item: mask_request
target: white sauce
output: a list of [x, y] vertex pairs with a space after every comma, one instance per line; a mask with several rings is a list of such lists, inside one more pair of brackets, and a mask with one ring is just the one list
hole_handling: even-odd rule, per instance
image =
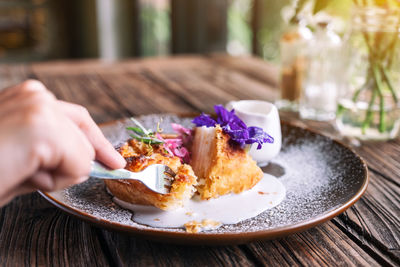
[[265, 173], [263, 179], [250, 190], [237, 194], [232, 194], [223, 196], [216, 199], [207, 200], [199, 200], [196, 196], [186, 203], [185, 206], [177, 210], [169, 211], [164, 211], [151, 206], [137, 205], [128, 203], [114, 197], [113, 201], [122, 207], [129, 210], [133, 211], [133, 220], [138, 223], [160, 228], [183, 228], [185, 223], [192, 221], [200, 222], [204, 220], [209, 220], [225, 224], [235, 224], [239, 222], [256, 216], [268, 209], [275, 207], [285, 198], [286, 190], [283, 184], [273, 176]]

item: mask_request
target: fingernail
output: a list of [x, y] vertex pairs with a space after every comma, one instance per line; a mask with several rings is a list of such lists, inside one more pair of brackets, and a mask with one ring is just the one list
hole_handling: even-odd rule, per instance
[[121, 155], [117, 152], [115, 152], [119, 155], [116, 157], [118, 161], [118, 165], [121, 166], [118, 168], [124, 168], [126, 165], [126, 160], [121, 156], [123, 155]]
[[112, 158], [114, 162], [113, 163], [114, 166], [110, 166], [108, 167], [112, 167], [116, 169], [120, 168], [124, 168], [126, 165], [126, 161], [122, 156], [114, 147], [110, 142], [110, 147], [113, 152], [114, 156], [113, 154]]

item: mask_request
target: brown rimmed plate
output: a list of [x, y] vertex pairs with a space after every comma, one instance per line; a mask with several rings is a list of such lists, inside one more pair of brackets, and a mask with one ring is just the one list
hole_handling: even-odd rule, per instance
[[[173, 243], [219, 245], [217, 244], [237, 244], [280, 237], [302, 231], [327, 221], [343, 212], [357, 201], [366, 190], [368, 182], [368, 173], [366, 164], [354, 151], [339, 142], [306, 129], [283, 123], [282, 128], [283, 143], [281, 153], [262, 170], [277, 177], [285, 185], [287, 192], [285, 199], [276, 207], [268, 210], [257, 216], [234, 225], [224, 225], [218, 229], [194, 234], [186, 232], [182, 229], [155, 228], [138, 224], [132, 220], [132, 214], [112, 202], [111, 196], [107, 193], [102, 180], [90, 179], [83, 183], [64, 190], [50, 193], [40, 192], [42, 196], [57, 207], [70, 214], [98, 226], [154, 240]], [[171, 131], [170, 122], [180, 123], [191, 127], [190, 118], [168, 114], [139, 116], [145, 127], [152, 128], [163, 118], [161, 126], [165, 132]], [[129, 137], [124, 129], [130, 123], [129, 119], [100, 125], [106, 136], [114, 145], [118, 145]]]

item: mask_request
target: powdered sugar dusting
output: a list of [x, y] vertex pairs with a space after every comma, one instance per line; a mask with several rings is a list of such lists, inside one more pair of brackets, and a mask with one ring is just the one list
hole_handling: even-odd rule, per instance
[[[349, 150], [337, 144], [328, 138], [314, 134], [305, 130], [283, 124], [283, 143], [281, 153], [272, 161], [270, 166], [275, 166], [281, 170], [280, 181], [285, 185], [287, 193], [285, 200], [275, 207], [266, 211], [254, 218], [246, 220], [234, 225], [224, 225], [217, 229], [207, 231], [197, 234], [218, 233], [237, 233], [261, 231], [298, 224], [322, 215], [337, 208], [354, 196], [361, 186], [364, 173], [364, 168], [360, 159]], [[106, 192], [104, 184], [101, 180], [90, 179], [84, 183], [72, 187], [56, 194], [58, 198], [73, 208], [78, 209], [100, 219], [144, 230], [154, 228], [138, 224], [133, 221], [131, 212], [121, 208], [112, 201], [112, 197]], [[128, 138], [124, 128], [129, 121], [117, 124], [109, 125], [102, 128], [106, 136], [114, 145], [118, 145]], [[170, 122], [179, 123], [187, 127], [191, 127], [190, 118], [182, 118], [172, 115], [162, 115], [163, 119], [161, 125], [166, 131], [171, 133]], [[153, 128], [160, 119], [160, 115], [147, 115], [139, 118], [145, 127]], [[172, 228], [156, 228], [160, 231], [180, 232], [185, 230]]]

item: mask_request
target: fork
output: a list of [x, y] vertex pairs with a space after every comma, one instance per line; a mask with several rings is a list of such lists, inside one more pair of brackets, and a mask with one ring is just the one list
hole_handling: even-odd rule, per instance
[[103, 179], [130, 179], [139, 181], [151, 190], [157, 193], [161, 194], [165, 194], [169, 193], [171, 184], [175, 174], [168, 166], [160, 164], [154, 164], [149, 166], [145, 169], [139, 172], [132, 172], [128, 170], [124, 169], [120, 169], [112, 170], [97, 161], [91, 161], [91, 170], [89, 176], [91, 177]]

